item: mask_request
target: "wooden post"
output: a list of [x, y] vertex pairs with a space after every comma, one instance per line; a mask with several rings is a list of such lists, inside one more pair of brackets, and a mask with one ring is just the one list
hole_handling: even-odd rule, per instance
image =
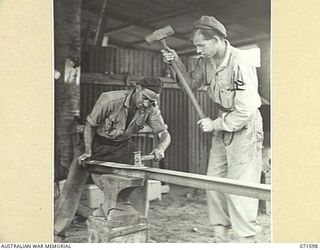
[[106, 12], [108, 1], [109, 0], [105, 0], [102, 7], [100, 14], [99, 19], [95, 36], [94, 43], [95, 46], [99, 45], [100, 47], [102, 41], [103, 33], [105, 29], [107, 19]]
[[74, 115], [79, 113], [80, 107], [80, 87], [75, 83], [64, 84], [64, 77], [65, 61], [68, 56], [80, 57], [80, 47], [81, 41], [80, 37], [81, 21], [81, 0], [54, 0], [54, 27], [55, 35], [54, 39], [55, 53], [55, 63], [54, 67], [61, 73], [61, 77], [55, 81], [55, 131], [55, 169], [58, 173], [58, 179], [66, 178], [66, 173], [71, 163], [73, 157], [72, 146], [72, 140], [70, 132], [70, 127], [73, 121]]

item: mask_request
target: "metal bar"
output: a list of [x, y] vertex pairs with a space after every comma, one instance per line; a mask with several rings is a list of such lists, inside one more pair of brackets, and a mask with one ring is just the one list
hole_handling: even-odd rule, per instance
[[91, 172], [103, 174], [113, 173], [138, 177], [148, 177], [148, 178], [179, 185], [201, 189], [219, 191], [225, 193], [256, 198], [263, 200], [271, 200], [271, 189], [270, 185], [262, 184], [247, 184], [237, 180], [203, 175], [170, 170], [145, 167], [139, 167], [132, 165], [111, 162], [95, 161], [94, 160], [86, 162], [85, 167]]

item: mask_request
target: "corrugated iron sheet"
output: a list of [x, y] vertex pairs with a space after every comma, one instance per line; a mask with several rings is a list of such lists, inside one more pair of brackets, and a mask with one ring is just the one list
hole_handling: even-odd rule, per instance
[[[207, 169], [207, 165], [209, 157], [209, 153], [211, 146], [212, 133], [202, 133], [197, 124], [199, 118], [192, 105], [190, 101], [188, 101], [189, 113], [189, 138], [191, 143], [189, 143], [189, 166], [190, 172], [194, 173], [205, 174]], [[216, 116], [217, 110], [216, 106], [214, 104], [209, 98], [205, 92], [199, 92], [195, 94], [199, 104], [202, 108], [205, 114], [209, 117], [213, 118]]]
[[[202, 133], [197, 124], [199, 118], [192, 105], [190, 100], [188, 100], [188, 110], [189, 114], [188, 119], [188, 125], [189, 123], [188, 131], [189, 145], [188, 143], [189, 165], [189, 171], [193, 173], [206, 174], [209, 155], [210, 150], [211, 146], [212, 134], [210, 133]], [[195, 92], [195, 96], [200, 106], [204, 112], [207, 117], [216, 118], [218, 110], [214, 103], [211, 101], [206, 92], [202, 91], [200, 92]], [[192, 70], [196, 63], [196, 58], [190, 57], [183, 57], [180, 59], [184, 62], [188, 69]]]
[[189, 171], [188, 156], [188, 101], [186, 95], [183, 94], [181, 90], [177, 89], [163, 89], [161, 96], [161, 103], [160, 103], [162, 115], [168, 126], [172, 139], [166, 158], [164, 161], [164, 168], [169, 169], [187, 172]]
[[129, 74], [139, 76], [161, 76], [166, 68], [162, 60], [160, 53], [155, 53], [147, 51], [133, 50], [120, 48], [102, 47], [89, 46], [83, 54], [82, 72], [91, 73], [100, 73]]

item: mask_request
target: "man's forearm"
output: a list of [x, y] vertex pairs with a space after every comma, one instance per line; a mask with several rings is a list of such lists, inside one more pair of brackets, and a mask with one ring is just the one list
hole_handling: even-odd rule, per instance
[[159, 148], [160, 147], [165, 151], [167, 149], [171, 142], [171, 137], [168, 131], [166, 130], [164, 131], [163, 131], [158, 134], [159, 138], [159, 143], [157, 147]]
[[93, 138], [95, 131], [95, 130], [87, 121], [85, 126], [84, 133], [84, 137], [85, 149], [85, 153], [90, 153], [91, 155], [91, 147]]

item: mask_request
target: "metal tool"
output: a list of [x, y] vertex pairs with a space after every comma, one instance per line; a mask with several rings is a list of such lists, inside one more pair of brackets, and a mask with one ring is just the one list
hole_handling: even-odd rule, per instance
[[[203, 111], [199, 105], [193, 93], [190, 88], [190, 87], [182, 73], [179, 68], [176, 61], [173, 60], [171, 63], [179, 79], [182, 86], [185, 90], [200, 119], [202, 119], [206, 117]], [[169, 46], [168, 48], [165, 38], [173, 34], [174, 34], [174, 32], [171, 26], [166, 26], [162, 28], [155, 31], [151, 34], [146, 37], [145, 40], [149, 43], [160, 42], [164, 49], [168, 50]]]
[[155, 159], [155, 155], [143, 155], [142, 157], [141, 152], [142, 151], [137, 151], [135, 152], [134, 153], [134, 165], [137, 166], [143, 166], [145, 165], [141, 162], [144, 161], [153, 160]]
[[125, 176], [132, 176], [144, 178], [147, 176], [150, 179], [157, 180], [178, 185], [200, 189], [217, 191], [225, 193], [261, 199], [262, 200], [271, 200], [271, 185], [263, 184], [249, 184], [245, 182], [237, 180], [219, 177], [176, 171], [171, 170], [137, 166], [112, 162], [96, 161], [93, 160], [86, 162], [86, 168], [89, 172], [101, 174], [105, 174], [108, 176], [113, 173]]

